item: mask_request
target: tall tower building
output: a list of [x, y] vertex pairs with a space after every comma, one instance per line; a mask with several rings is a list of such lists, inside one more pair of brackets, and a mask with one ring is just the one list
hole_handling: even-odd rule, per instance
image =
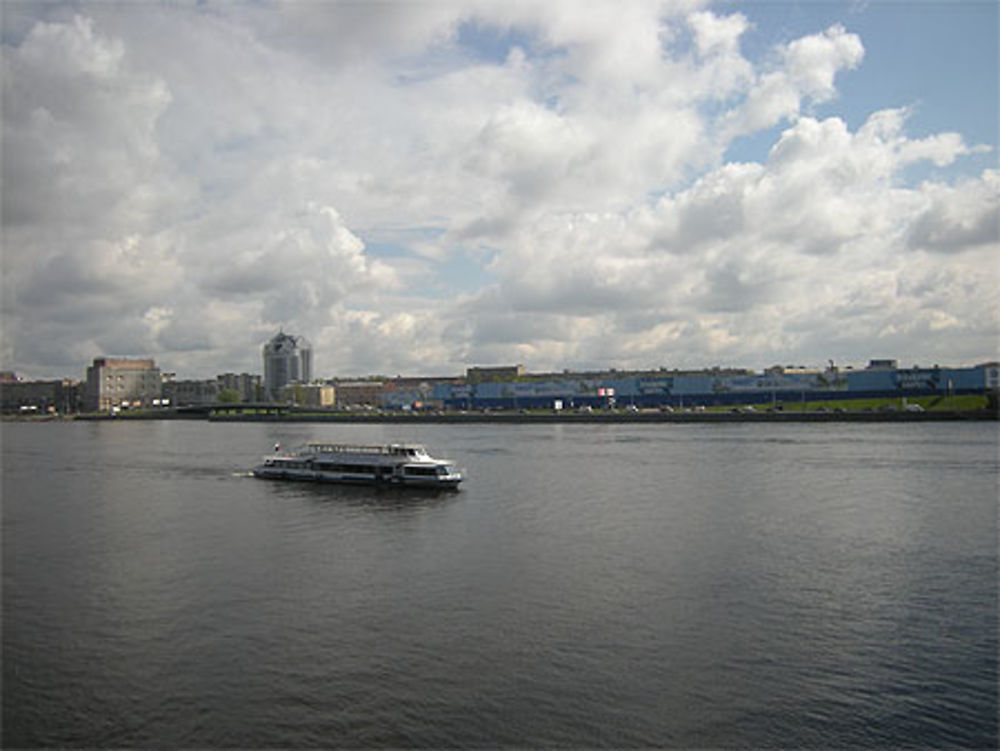
[[312, 380], [312, 349], [308, 341], [303, 336], [293, 336], [281, 331], [263, 346], [264, 372], [264, 388], [266, 396], [269, 400], [276, 400], [282, 387], [292, 382], [307, 383]]

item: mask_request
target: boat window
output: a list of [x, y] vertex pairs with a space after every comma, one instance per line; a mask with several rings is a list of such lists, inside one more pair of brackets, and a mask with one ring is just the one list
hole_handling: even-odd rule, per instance
[[380, 469], [376, 465], [352, 464], [325, 462], [317, 462], [315, 465], [316, 469], [328, 472], [374, 474]]

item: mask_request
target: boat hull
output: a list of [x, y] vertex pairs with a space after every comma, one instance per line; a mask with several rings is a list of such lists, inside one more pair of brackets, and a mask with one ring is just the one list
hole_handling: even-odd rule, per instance
[[266, 466], [255, 467], [252, 472], [253, 476], [260, 479], [294, 481], [336, 484], [363, 485], [381, 487], [403, 487], [456, 489], [463, 479], [460, 474], [432, 476], [407, 476], [385, 475], [380, 476], [364, 474], [336, 473], [299, 469], [289, 469]]

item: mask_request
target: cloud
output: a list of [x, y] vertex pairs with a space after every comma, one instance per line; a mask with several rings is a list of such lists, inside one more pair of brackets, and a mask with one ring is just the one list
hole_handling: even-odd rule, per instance
[[967, 180], [954, 187], [927, 182], [918, 190], [922, 206], [908, 228], [907, 240], [910, 247], [934, 252], [951, 253], [991, 246], [995, 249], [1000, 243], [1000, 171], [987, 169], [978, 180]]
[[[235, 233], [224, 245], [213, 249], [212, 260], [197, 277], [201, 292], [209, 297], [223, 299], [248, 295], [261, 302], [260, 313], [262, 322], [277, 326], [284, 322], [301, 327], [315, 326], [329, 308], [343, 302], [349, 295], [372, 285], [391, 283], [391, 272], [366, 258], [362, 241], [346, 227], [336, 210], [328, 206], [309, 205], [293, 216], [272, 215], [250, 232]], [[217, 263], [219, 256], [225, 257], [226, 263]], [[190, 263], [193, 268], [198, 262], [192, 257]]]
[[460, 21], [469, 15], [470, 4], [456, 2], [412, 3], [343, 3], [333, 7], [320, 3], [305, 3], [294, 0], [280, 0], [275, 3], [224, 9], [243, 26], [252, 29], [266, 44], [295, 56], [306, 55], [323, 65], [363, 67], [374, 64], [398, 65], [428, 49], [446, 43], [454, 34]]
[[[41, 375], [81, 374], [90, 358], [103, 354], [148, 354], [183, 377], [259, 368], [260, 344], [282, 326], [313, 341], [320, 374], [459, 372], [472, 363], [523, 362], [532, 369], [817, 360], [918, 346], [946, 356], [987, 358], [997, 329], [997, 171], [962, 174], [963, 160], [982, 151], [955, 132], [909, 134], [909, 107], [878, 110], [853, 129], [835, 112], [841, 73], [864, 69], [861, 37], [837, 23], [774, 46], [762, 61], [747, 57], [742, 40], [755, 26], [752, 7], [739, 14], [696, 1], [619, 3], [523, 2], [21, 6], [3, 18], [3, 365]], [[724, 162], [733, 139], [775, 129], [770, 153], [758, 162]]]
[[33, 26], [19, 47], [6, 51], [3, 60], [3, 192], [2, 196], [5, 356], [35, 362], [64, 362], [63, 350], [79, 351], [82, 342], [104, 342], [110, 352], [142, 346], [131, 312], [163, 294], [180, 274], [168, 240], [157, 223], [175, 216], [175, 200], [181, 192], [161, 155], [155, 131], [156, 122], [170, 103], [169, 92], [158, 78], [131, 70], [124, 60], [124, 46], [97, 33], [91, 20], [78, 16], [65, 23], [39, 23]]
[[[902, 133], [899, 112], [876, 112], [853, 134], [841, 120], [802, 118], [782, 133], [765, 164], [727, 164], [709, 172], [687, 189], [663, 197], [654, 208], [619, 214], [580, 214], [551, 217], [527, 227], [494, 266], [500, 283], [477, 302], [487, 321], [508, 320], [516, 332], [521, 314], [575, 316], [582, 320], [611, 319], [617, 338], [574, 338], [570, 354], [579, 363], [607, 359], [638, 367], [649, 358], [648, 340], [703, 358], [724, 350], [752, 359], [806, 347], [819, 358], [825, 341], [860, 347], [893, 331], [943, 331], [951, 309], [979, 309], [987, 315], [976, 341], [988, 342], [997, 317], [995, 268], [987, 260], [997, 251], [997, 177], [994, 171], [956, 185], [930, 182], [909, 190], [898, 185], [899, 176], [918, 154], [931, 161], [937, 152], [922, 148], [928, 139], [912, 141]], [[942, 275], [933, 260], [914, 254], [920, 249], [969, 255], [963, 264]], [[951, 282], [929, 306], [926, 284], [963, 278], [963, 285]], [[476, 336], [503, 344], [511, 335], [483, 327]], [[959, 139], [947, 149], [955, 155], [968, 151]]]
[[743, 104], [727, 114], [723, 122], [723, 134], [729, 138], [765, 129], [799, 115], [804, 100], [818, 103], [827, 101], [836, 95], [834, 80], [837, 73], [858, 67], [864, 55], [864, 48], [859, 37], [837, 24], [820, 33], [803, 37], [777, 49], [778, 64], [776, 68], [759, 74], [747, 93]]
[[160, 154], [155, 132], [156, 121], [171, 103], [169, 93], [159, 79], [129, 71], [123, 62], [123, 44], [96, 35], [91, 20], [78, 16], [66, 24], [37, 23], [20, 46], [4, 58], [4, 118], [3, 141], [5, 181], [17, 188], [3, 191], [3, 225], [89, 223], [99, 214], [104, 222], [132, 226], [141, 221], [169, 177], [160, 171]]

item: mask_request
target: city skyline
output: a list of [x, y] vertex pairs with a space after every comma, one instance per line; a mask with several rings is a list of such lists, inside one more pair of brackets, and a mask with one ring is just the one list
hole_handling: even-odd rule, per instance
[[997, 359], [1000, 333], [997, 5], [991, 2], [743, 3], [682, 1], [616, 3], [394, 3], [4, 4], [2, 16], [3, 96], [1, 368], [40, 378], [75, 377], [94, 357], [130, 352], [192, 379], [259, 370], [260, 345], [282, 328], [309, 337], [320, 374], [461, 373], [467, 366], [524, 363], [535, 371], [711, 367], [715, 364], [761, 369], [777, 363], [862, 365], [871, 357], [897, 358], [902, 363], [975, 363]]
[[[422, 371], [391, 374], [386, 372], [357, 373], [311, 372], [307, 380], [291, 379], [287, 383], [314, 384], [374, 380], [392, 381], [398, 379], [409, 381], [424, 379], [438, 380], [475, 379], [475, 371], [510, 371], [528, 379], [580, 375], [596, 375], [621, 376], [675, 372], [710, 373], [715, 371], [757, 373], [785, 370], [792, 372], [850, 371], [877, 368], [933, 370], [939, 368], [971, 368], [998, 364], [996, 359], [986, 358], [971, 359], [967, 361], [920, 361], [914, 358], [907, 360], [870, 356], [861, 361], [838, 362], [829, 358], [822, 362], [774, 362], [762, 367], [754, 367], [738, 362], [714, 362], [686, 367], [659, 365], [631, 368], [620, 368], [613, 366], [593, 368], [560, 368], [548, 369], [534, 368], [523, 363], [509, 364], [468, 364], [453, 372]], [[99, 355], [81, 366], [83, 377], [71, 372], [42, 377], [10, 369], [0, 370], [0, 374], [10, 382], [40, 382], [60, 380], [87, 383], [87, 371], [100, 360], [115, 360], [129, 362], [151, 362], [162, 374], [163, 382], [174, 381], [178, 382], [219, 381], [234, 377], [251, 377], [259, 379], [263, 389], [266, 373], [266, 355], [256, 367], [241, 371], [217, 368], [208, 376], [198, 376], [178, 371], [148, 355], [113, 353]], [[509, 378], [507, 373], [501, 380]]]

